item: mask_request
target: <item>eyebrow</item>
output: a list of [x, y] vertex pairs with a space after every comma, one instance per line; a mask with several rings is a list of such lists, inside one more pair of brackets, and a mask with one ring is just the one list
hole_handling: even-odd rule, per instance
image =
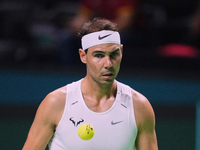
[[118, 48], [112, 52], [111, 53], [115, 52], [120, 51], [120, 48]]
[[102, 51], [95, 51], [93, 52], [92, 53], [92, 54], [99, 53], [106, 53]]
[[[98, 51], [95, 51], [91, 54], [102, 53], [106, 53], [104, 51], [96, 50]], [[120, 51], [120, 49], [118, 47], [117, 49], [109, 53], [113, 53], [119, 51]]]

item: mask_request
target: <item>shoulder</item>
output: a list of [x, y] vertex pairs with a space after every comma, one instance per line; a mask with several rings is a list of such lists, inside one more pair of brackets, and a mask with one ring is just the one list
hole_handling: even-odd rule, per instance
[[50, 116], [52, 122], [56, 124], [58, 124], [59, 121], [63, 113], [65, 105], [66, 95], [66, 86], [65, 86], [63, 87], [62, 87], [53, 91], [47, 95], [41, 103], [38, 109], [39, 113], [45, 118], [49, 118], [47, 117]]
[[65, 86], [63, 87], [62, 87], [53, 91], [47, 95], [43, 101], [43, 103], [44, 103], [49, 106], [52, 107], [58, 107], [58, 106], [63, 104], [65, 103], [66, 93], [66, 89], [67, 87]]
[[138, 92], [132, 89], [131, 91], [132, 95], [132, 97], [134, 108], [135, 115], [136, 121], [138, 127], [141, 127], [145, 125], [151, 127], [153, 127], [155, 124], [155, 116], [154, 111], [149, 101], [145, 96]]
[[59, 104], [60, 103], [62, 103], [62, 100], [65, 99], [66, 96], [67, 86], [63, 86], [63, 87], [57, 89], [53, 91], [46, 96], [44, 100], [49, 101], [47, 102], [54, 103], [55, 102]]

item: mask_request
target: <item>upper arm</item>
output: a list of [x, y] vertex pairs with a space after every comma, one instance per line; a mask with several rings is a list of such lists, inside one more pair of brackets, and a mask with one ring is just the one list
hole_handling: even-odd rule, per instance
[[137, 125], [138, 129], [138, 134], [136, 140], [136, 146], [137, 150], [158, 150], [156, 134], [155, 129], [155, 115], [152, 107], [148, 100], [142, 95], [139, 93], [134, 93], [133, 96], [134, 107], [136, 120]]
[[48, 94], [44, 100], [42, 102], [38, 108], [37, 112], [36, 113], [35, 118], [28, 134], [28, 135], [27, 139], [23, 148], [23, 150], [44, 150], [46, 147], [49, 141], [53, 135], [56, 127], [62, 115], [64, 108], [64, 94], [59, 94], [59, 92], [54, 92], [49, 94]]

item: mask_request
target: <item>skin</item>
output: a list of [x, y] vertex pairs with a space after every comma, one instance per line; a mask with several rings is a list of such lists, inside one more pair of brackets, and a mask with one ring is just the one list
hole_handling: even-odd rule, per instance
[[83, 79], [82, 84], [82, 88], [81, 86], [83, 96], [86, 104], [90, 109], [96, 112], [102, 112], [108, 110], [112, 105], [115, 99], [116, 91], [116, 82], [113, 81], [116, 77], [119, 71], [122, 57], [122, 46], [120, 46], [116, 44], [101, 44], [103, 45], [94, 46], [88, 50], [87, 55], [85, 53], [82, 49], [79, 49], [79, 53], [80, 55], [81, 61], [87, 65], [87, 74], [85, 78]]
[[[82, 62], [86, 64], [87, 68], [87, 73], [81, 84], [81, 88], [82, 94], [86, 104], [89, 109], [95, 112], [102, 112], [106, 111], [111, 108], [115, 100], [116, 95], [117, 87], [115, 79], [119, 71], [122, 57], [123, 46], [115, 44], [101, 44], [103, 45], [94, 46], [88, 49], [87, 55], [82, 49], [79, 49], [80, 58]], [[66, 94], [66, 86], [58, 89], [54, 91], [47, 95], [40, 105], [37, 111], [35, 118], [28, 135], [27, 139], [23, 148], [23, 150], [44, 150], [49, 141], [53, 135], [60, 120], [62, 116], [64, 110]], [[135, 115], [138, 131], [136, 142], [136, 146], [137, 150], [158, 150], [156, 135], [155, 130], [155, 119], [154, 112], [149, 102], [143, 95], [132, 89], [132, 93]]]

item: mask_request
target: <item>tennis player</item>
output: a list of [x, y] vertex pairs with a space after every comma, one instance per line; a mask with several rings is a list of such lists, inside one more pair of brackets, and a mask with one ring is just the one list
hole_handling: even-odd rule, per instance
[[[123, 46], [120, 40], [120, 35], [117, 29], [117, 25], [105, 19], [96, 18], [83, 24], [79, 33], [81, 37], [82, 47], [79, 51], [81, 61], [85, 64], [87, 72], [85, 77], [58, 89], [48, 94], [44, 100], [41, 103], [38, 109], [33, 123], [31, 127], [26, 141], [22, 150], [44, 150], [48, 144], [50, 150], [136, 150], [158, 150], [155, 128], [155, 119], [154, 112], [150, 103], [144, 96], [127, 85], [121, 83], [115, 79], [119, 71], [122, 58]], [[93, 127], [94, 135], [91, 139], [85, 140], [79, 137], [78, 132], [79, 127], [85, 123], [89, 124]]]

